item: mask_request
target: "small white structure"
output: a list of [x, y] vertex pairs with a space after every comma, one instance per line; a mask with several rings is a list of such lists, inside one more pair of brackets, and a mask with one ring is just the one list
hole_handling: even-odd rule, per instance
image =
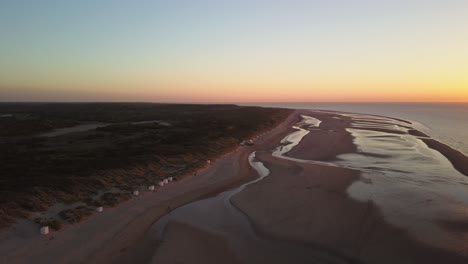
[[168, 177], [169, 182], [172, 182], [173, 181], [173, 177]]
[[207, 164], [210, 165], [211, 164], [211, 160], [207, 160]]
[[136, 190], [134, 191], [133, 192], [134, 197], [135, 196], [139, 196], [139, 192], [140, 191]]
[[101, 206], [102, 207], [97, 207], [96, 210], [98, 212], [103, 212], [103, 207]]
[[164, 184], [168, 184], [168, 182], [169, 182], [167, 178], [163, 180]]
[[154, 191], [155, 190], [155, 186], [153, 185], [152, 185], [148, 187], [149, 192], [150, 191]]
[[48, 226], [44, 226], [40, 228], [40, 233], [41, 235], [45, 235], [49, 234], [49, 228]]
[[165, 186], [164, 185], [164, 182], [162, 181], [158, 181], [158, 185], [161, 187]]

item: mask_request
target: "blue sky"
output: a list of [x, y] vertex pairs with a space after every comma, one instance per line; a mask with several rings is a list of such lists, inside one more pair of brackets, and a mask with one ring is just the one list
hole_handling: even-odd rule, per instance
[[[268, 100], [284, 97], [286, 92], [298, 94], [290, 100], [316, 94], [318, 100], [347, 100], [333, 95], [356, 93], [363, 95], [349, 100], [404, 100], [401, 93], [410, 87], [429, 90], [432, 97], [420, 100], [431, 100], [438, 97], [443, 86], [458, 96], [466, 96], [466, 66], [468, 39], [468, 1], [462, 1], [266, 1], [44, 1], [1, 0], [0, 5], [0, 34], [2, 38], [0, 49], [0, 92], [5, 100], [124, 100], [181, 101], [226, 101], [244, 100], [243, 94], [254, 89], [258, 92], [256, 99], [268, 92], [274, 94]], [[367, 98], [369, 91], [379, 86], [383, 93]], [[186, 96], [194, 92], [194, 97]]]

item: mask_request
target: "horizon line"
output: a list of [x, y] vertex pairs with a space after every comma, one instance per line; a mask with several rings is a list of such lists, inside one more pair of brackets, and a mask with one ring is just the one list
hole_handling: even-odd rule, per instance
[[68, 103], [73, 104], [93, 104], [100, 103], [104, 104], [121, 103], [151, 104], [309, 104], [313, 103], [318, 104], [337, 104], [341, 103], [352, 104], [420, 104], [463, 104], [468, 103], [468, 101], [273, 101], [269, 102], [265, 101], [239, 101], [235, 102], [229, 101], [207, 101], [205, 102], [195, 101], [128, 101], [0, 101], [0, 104], [55, 104], [64, 104]]

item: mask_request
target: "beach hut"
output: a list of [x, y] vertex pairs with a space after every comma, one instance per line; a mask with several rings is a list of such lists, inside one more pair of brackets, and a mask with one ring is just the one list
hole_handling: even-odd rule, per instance
[[168, 184], [169, 182], [167, 178], [163, 180], [164, 184]]
[[102, 207], [98, 207], [97, 206], [96, 211], [100, 213], [103, 212], [103, 207], [101, 206]]
[[207, 160], [207, 164], [210, 165], [211, 164], [211, 160]]
[[150, 191], [154, 191], [155, 190], [155, 186], [153, 185], [152, 185], [148, 187], [149, 192]]
[[161, 187], [165, 186], [164, 185], [164, 182], [162, 181], [158, 181], [158, 185]]
[[49, 234], [49, 228], [48, 226], [44, 226], [40, 228], [40, 233], [41, 235], [45, 235]]
[[173, 181], [173, 177], [168, 177], [169, 182], [172, 182]]
[[134, 191], [133, 192], [134, 197], [135, 196], [139, 196], [139, 192], [140, 191], [136, 190]]

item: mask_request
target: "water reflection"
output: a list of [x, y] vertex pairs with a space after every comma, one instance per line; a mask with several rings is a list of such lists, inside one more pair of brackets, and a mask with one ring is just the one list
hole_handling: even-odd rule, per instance
[[354, 114], [346, 116], [353, 118], [353, 126], [347, 130], [354, 136], [354, 142], [358, 149], [357, 153], [340, 155], [332, 165], [360, 170], [362, 173], [361, 180], [354, 183], [347, 189], [350, 196], [361, 201], [373, 201], [381, 210], [384, 216], [390, 223], [407, 230], [415, 237], [422, 241], [431, 245], [460, 252], [466, 250], [468, 228], [453, 230], [440, 223], [468, 223], [468, 178], [456, 170], [445, 156], [430, 148], [419, 138], [408, 134], [399, 134], [368, 130], [368, 128], [381, 129], [389, 129], [399, 132], [408, 132], [408, 124], [391, 119]]
[[[160, 240], [164, 240], [164, 234], [167, 224], [171, 221], [187, 224], [193, 226], [210, 233], [220, 235], [228, 241], [230, 249], [234, 251], [237, 257], [245, 263], [348, 263], [342, 258], [322, 249], [314, 249], [309, 246], [292, 242], [267, 239], [261, 237], [257, 235], [251, 223], [247, 217], [231, 203], [231, 198], [248, 186], [262, 180], [269, 175], [269, 170], [265, 167], [263, 163], [255, 159], [256, 152], [253, 152], [249, 157], [249, 163], [257, 172], [259, 176], [257, 179], [242, 185], [235, 189], [224, 192], [214, 197], [194, 202], [179, 208], [178, 208], [158, 221], [152, 228], [150, 232], [157, 235]], [[295, 126], [296, 131], [290, 134], [283, 139], [278, 147], [274, 152], [274, 156], [282, 156], [299, 144], [302, 139], [309, 131], [301, 127], [312, 128], [320, 126], [320, 120], [308, 116], [304, 116], [302, 121]]]
[[[387, 221], [406, 230], [417, 239], [430, 245], [465, 253], [468, 242], [467, 228], [468, 224], [468, 178], [457, 171], [445, 157], [438, 152], [427, 147], [425, 143], [416, 136], [406, 134], [412, 127], [407, 122], [366, 115], [346, 115], [354, 120], [348, 130], [353, 136], [358, 153], [342, 154], [335, 161], [327, 162], [299, 159], [285, 155], [312, 130], [320, 129], [320, 120], [306, 115], [295, 127], [295, 131], [283, 139], [280, 145], [272, 154], [276, 157], [286, 159], [296, 162], [348, 168], [361, 171], [361, 179], [353, 183], [347, 191], [351, 197], [360, 201], [371, 201], [378, 206]], [[317, 260], [319, 252], [312, 254], [310, 248], [279, 241], [265, 240], [256, 235], [247, 217], [233, 206], [230, 200], [233, 195], [241, 191], [248, 185], [260, 180], [268, 175], [268, 169], [260, 162], [255, 159], [255, 152], [249, 158], [250, 163], [257, 171], [261, 177], [257, 180], [230, 191], [224, 192], [215, 197], [195, 202], [177, 209], [153, 226], [153, 232], [159, 232], [162, 237], [167, 221], [175, 221], [188, 224], [209, 232], [221, 235], [228, 240], [231, 249], [242, 259], [248, 263], [257, 260], [279, 263], [291, 262], [298, 263], [307, 263]], [[391, 130], [398, 133], [390, 133], [385, 130]]]
[[[357, 147], [357, 153], [352, 153], [339, 155], [335, 161], [328, 162], [300, 159], [284, 155], [287, 151], [283, 152], [281, 148], [272, 155], [295, 162], [347, 168], [361, 171], [361, 179], [350, 186], [347, 191], [352, 198], [365, 202], [370, 201], [377, 205], [388, 222], [406, 230], [417, 239], [430, 245], [459, 252], [467, 252], [468, 236], [468, 214], [468, 178], [455, 169], [447, 158], [437, 151], [429, 148], [420, 138], [406, 133], [413, 128], [409, 123], [389, 118], [357, 114], [341, 114], [352, 119], [351, 128], [346, 129], [354, 138], [354, 143]], [[295, 127], [297, 130], [284, 140], [299, 141], [314, 128], [304, 126], [304, 120]]]

